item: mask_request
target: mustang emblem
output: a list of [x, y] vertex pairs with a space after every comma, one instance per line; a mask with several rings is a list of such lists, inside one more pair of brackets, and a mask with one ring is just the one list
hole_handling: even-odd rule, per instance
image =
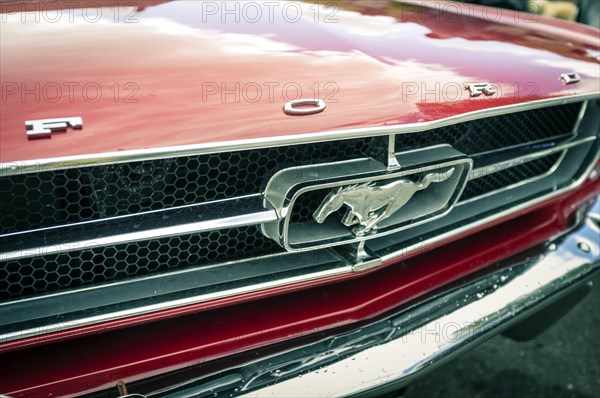
[[348, 208], [341, 222], [348, 227], [359, 225], [351, 231], [357, 236], [362, 236], [376, 228], [378, 223], [389, 217], [409, 202], [416, 192], [426, 189], [432, 182], [444, 182], [453, 175], [455, 169], [453, 168], [443, 173], [431, 173], [424, 175], [418, 183], [405, 179], [400, 179], [381, 186], [375, 186], [373, 182], [338, 187], [328, 194], [313, 215], [314, 220], [319, 223], [323, 223], [328, 216], [339, 209], [345, 204]]

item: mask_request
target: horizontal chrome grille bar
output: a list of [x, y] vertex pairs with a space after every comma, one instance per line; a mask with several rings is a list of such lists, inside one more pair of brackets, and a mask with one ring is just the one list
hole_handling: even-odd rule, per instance
[[[522, 147], [509, 149], [512, 155], [510, 159], [501, 161], [494, 161], [499, 158], [505, 156], [507, 151], [497, 151], [490, 159], [486, 159], [489, 163], [485, 164], [481, 164], [481, 156], [474, 157], [475, 163], [479, 166], [474, 168], [469, 175], [468, 180], [473, 180], [532, 161], [538, 159], [560, 152], [567, 150], [576, 146], [588, 143], [595, 141], [597, 137], [592, 136], [557, 144], [552, 141], [547, 141], [549, 148], [542, 144], [538, 144], [532, 147], [529, 145], [523, 145]], [[545, 148], [541, 150], [535, 150], [540, 148]]]
[[[230, 199], [183, 207], [106, 220], [100, 220], [67, 226], [57, 229], [46, 229], [29, 233], [12, 234], [1, 239], [3, 250], [0, 254], [0, 261], [87, 249], [96, 247], [192, 233], [197, 233], [257, 224], [277, 220], [277, 216], [274, 210], [265, 209], [265, 204], [261, 195], [257, 194], [240, 198]], [[44, 246], [38, 243], [44, 241]]]

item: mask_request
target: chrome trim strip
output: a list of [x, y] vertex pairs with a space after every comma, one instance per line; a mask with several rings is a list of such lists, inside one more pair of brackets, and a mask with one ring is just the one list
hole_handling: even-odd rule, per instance
[[154, 210], [145, 211], [141, 213], [136, 213], [114, 216], [106, 218], [89, 220], [70, 223], [22, 231], [0, 234], [0, 239], [21, 235], [25, 235], [35, 233], [40, 233], [46, 231], [65, 229], [74, 227], [85, 226], [92, 227], [98, 223], [109, 221], [113, 221], [131, 219], [137, 217], [154, 215], [158, 217], [172, 211], [178, 211], [205, 205], [212, 205], [233, 200], [245, 200], [249, 198], [255, 197], [259, 194], [251, 194], [236, 197], [234, 198], [221, 199], [208, 202], [200, 203], [188, 204], [180, 206]]
[[[536, 160], [568, 149], [573, 147], [591, 142], [596, 140], [597, 136], [589, 136], [584, 138], [561, 144], [551, 148], [515, 157], [508, 160], [476, 168], [472, 170], [468, 177], [468, 181], [476, 179], [493, 174], [497, 172], [521, 165], [522, 164]], [[557, 162], [558, 165], [561, 162]]]
[[[384, 386], [398, 388], [406, 385], [422, 374], [443, 363], [459, 353], [484, 341], [586, 283], [600, 268], [600, 248], [597, 239], [598, 229], [588, 217], [577, 230], [547, 245], [544, 253], [531, 259], [498, 269], [485, 277], [406, 310], [397, 315], [372, 324], [355, 331], [331, 337], [312, 344], [266, 357], [227, 372], [227, 374], [245, 374], [240, 384], [226, 386], [222, 390], [236, 389], [232, 396], [255, 397], [327, 397], [370, 396]], [[202, 386], [202, 378], [178, 385], [186, 389], [162, 389], [161, 397], [177, 396], [182, 397]], [[589, 253], [578, 248], [582, 241], [590, 246]]]
[[571, 132], [564, 133], [556, 136], [538, 139], [533, 141], [526, 141], [526, 142], [485, 151], [470, 155], [475, 158], [480, 158], [487, 157], [488, 154], [494, 156], [499, 153], [508, 152], [521, 149], [525, 147], [534, 147], [543, 144], [561, 142], [565, 142], [569, 139], [573, 138], [578, 134]]
[[[77, 225], [72, 227], [71, 235], [77, 236], [77, 240], [67, 241], [65, 233], [57, 234], [41, 231], [29, 236], [20, 234], [11, 240], [16, 241], [17, 250], [9, 248], [5, 238], [3, 242], [4, 247], [11, 251], [0, 252], [0, 261], [5, 261], [92, 248], [186, 234], [197, 233], [264, 223], [278, 220], [277, 215], [273, 209], [264, 209], [262, 195], [257, 194], [249, 196], [212, 202], [181, 208], [175, 208], [149, 214], [143, 213], [138, 215], [112, 220], [100, 219], [93, 223], [87, 223], [83, 226]], [[128, 232], [114, 232], [128, 228]], [[44, 242], [44, 246], [39, 246], [37, 242]], [[203, 221], [189, 222], [195, 219], [200, 219]], [[121, 226], [126, 223], [126, 227]]]
[[133, 150], [84, 155], [70, 156], [0, 163], [0, 177], [21, 174], [114, 163], [118, 163], [215, 153], [299, 144], [374, 136], [414, 133], [481, 118], [563, 104], [593, 99], [600, 97], [599, 93], [584, 93], [566, 97], [552, 98], [475, 111], [429, 122], [416, 123], [390, 126], [340, 130], [273, 137], [209, 143], [137, 150]]

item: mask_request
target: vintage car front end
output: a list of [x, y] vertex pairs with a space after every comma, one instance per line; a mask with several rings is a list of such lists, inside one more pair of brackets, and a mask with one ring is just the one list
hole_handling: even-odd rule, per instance
[[600, 127], [600, 49], [595, 28], [523, 14], [457, 3], [339, 2], [320, 4], [285, 2], [108, 1], [94, 6], [71, 1], [11, 1], [0, 3], [1, 28], [0, 189], [0, 393], [15, 397], [91, 395], [95, 397], [374, 396], [393, 391], [499, 332], [525, 339], [584, 292], [600, 266], [600, 172], [598, 134]]

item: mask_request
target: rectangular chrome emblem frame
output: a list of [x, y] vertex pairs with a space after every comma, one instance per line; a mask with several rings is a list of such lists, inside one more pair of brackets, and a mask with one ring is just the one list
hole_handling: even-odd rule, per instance
[[[274, 174], [264, 189], [265, 207], [276, 209], [279, 220], [261, 224], [261, 232], [290, 252], [309, 250], [359, 242], [397, 232], [440, 218], [450, 212], [461, 195], [473, 165], [472, 159], [448, 145], [440, 145], [395, 154], [401, 168], [391, 169], [369, 157], [323, 164], [308, 165], [286, 168]], [[324, 220], [321, 225], [312, 219], [304, 222], [292, 222], [292, 217], [299, 208], [298, 204], [305, 195], [331, 191], [340, 187], [390, 184], [395, 181], [415, 182], [429, 173], [443, 173], [452, 175], [443, 181], [431, 184], [428, 188], [416, 193], [403, 207], [377, 224], [377, 228], [369, 231], [360, 236], [333, 215]], [[311, 214], [317, 209], [310, 209]]]

